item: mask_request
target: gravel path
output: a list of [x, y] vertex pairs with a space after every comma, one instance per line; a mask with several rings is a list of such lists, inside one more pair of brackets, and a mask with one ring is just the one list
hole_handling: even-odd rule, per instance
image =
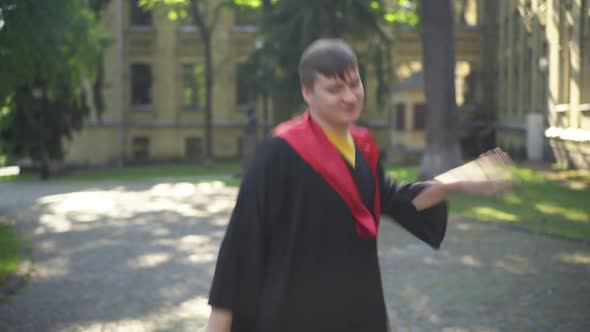
[[[188, 182], [160, 181], [126, 183], [8, 182], [0, 183], [0, 214], [11, 217], [34, 243], [34, 269], [28, 286], [0, 306], [0, 331], [198, 331], [204, 326], [209, 310], [206, 300], [218, 248], [238, 190], [219, 183], [192, 184]], [[590, 324], [590, 245], [520, 231], [491, 224], [453, 220], [441, 250], [436, 252], [419, 243], [395, 225], [384, 220], [382, 224], [379, 247], [385, 293], [393, 331], [589, 331]]]

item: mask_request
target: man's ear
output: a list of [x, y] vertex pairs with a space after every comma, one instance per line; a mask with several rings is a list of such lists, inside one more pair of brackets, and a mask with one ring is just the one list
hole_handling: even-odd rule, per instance
[[311, 97], [312, 92], [310, 88], [303, 84], [302, 83], [301, 88], [302, 95], [306, 103], [309, 105], [309, 101]]

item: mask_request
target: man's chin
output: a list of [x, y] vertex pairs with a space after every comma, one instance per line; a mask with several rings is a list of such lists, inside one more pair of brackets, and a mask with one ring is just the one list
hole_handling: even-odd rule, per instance
[[360, 114], [355, 114], [357, 115], [352, 115], [345, 117], [344, 123], [345, 122], [350, 125], [354, 124], [359, 120], [360, 116]]

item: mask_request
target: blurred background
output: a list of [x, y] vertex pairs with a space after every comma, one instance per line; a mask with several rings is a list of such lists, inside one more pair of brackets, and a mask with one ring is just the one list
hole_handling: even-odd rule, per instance
[[276, 124], [304, 110], [297, 75], [298, 58], [305, 47], [318, 37], [338, 37], [347, 40], [357, 51], [367, 96], [361, 124], [372, 129], [388, 162], [418, 162], [429, 145], [444, 142], [446, 146], [459, 144], [463, 156], [468, 158], [499, 145], [515, 159], [556, 162], [562, 167], [588, 168], [590, 149], [590, 17], [587, 1], [564, 0], [510, 1], [468, 0], [444, 1], [444, 5], [425, 3], [437, 12], [430, 15], [418, 0], [361, 1], [153, 0], [24, 1], [2, 0], [0, 4], [0, 127], [0, 145], [4, 164], [48, 168], [56, 172], [69, 167], [109, 166], [174, 161], [240, 160], [245, 125], [254, 119], [259, 142]]
[[496, 197], [453, 196], [450, 201], [451, 224], [441, 251], [433, 252], [389, 222], [380, 223], [379, 254], [388, 313], [394, 331], [590, 331], [587, 315], [590, 301], [590, 0], [29, 0], [0, 0], [0, 331], [194, 331], [204, 326], [209, 313], [208, 292], [219, 248], [243, 174], [260, 143], [278, 123], [304, 112], [297, 73], [298, 60], [305, 47], [319, 37], [333, 37], [345, 39], [356, 51], [367, 98], [359, 124], [370, 128], [379, 143], [387, 174], [397, 181], [428, 179], [472, 159], [498, 145], [515, 160], [516, 183], [512, 191]]

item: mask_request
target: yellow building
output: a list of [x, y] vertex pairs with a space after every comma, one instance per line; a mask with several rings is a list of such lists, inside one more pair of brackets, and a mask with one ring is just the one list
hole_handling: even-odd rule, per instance
[[[456, 100], [460, 115], [464, 150], [475, 153], [491, 138], [516, 157], [551, 160], [554, 156], [564, 165], [588, 167], [590, 120], [590, 31], [588, 0], [456, 0], [455, 4]], [[157, 8], [147, 14], [137, 7], [138, 0], [112, 0], [102, 17], [113, 44], [106, 51], [104, 92], [106, 107], [100, 117], [93, 111], [83, 130], [67, 143], [66, 162], [97, 164], [173, 160], [199, 160], [205, 147], [204, 86], [202, 47], [197, 27], [169, 20], [166, 11]], [[389, 103], [384, 110], [376, 106], [376, 82], [370, 77], [364, 77], [367, 92], [367, 107], [362, 117], [389, 156], [419, 155], [424, 146], [426, 114], [423, 88], [420, 35], [416, 29], [400, 28], [391, 31], [395, 41], [391, 59], [396, 79]], [[213, 104], [213, 156], [217, 159], [234, 159], [239, 156], [240, 140], [247, 119], [241, 106], [253, 102], [246, 77], [240, 76], [238, 68], [255, 46], [256, 29], [246, 16], [223, 10], [213, 34], [215, 81]], [[256, 109], [259, 120], [268, 119], [267, 127], [273, 126], [272, 105], [267, 118], [259, 102]], [[259, 121], [262, 136], [263, 121]]]
[[[590, 9], [589, 0], [469, 0], [454, 2], [465, 7], [457, 11], [463, 16], [455, 18], [456, 70], [456, 92], [462, 131], [467, 144], [463, 144], [464, 150], [471, 148], [475, 152], [486, 134], [494, 133], [496, 143], [517, 159], [544, 160], [555, 160], [564, 167], [590, 168]], [[391, 114], [391, 144], [393, 155], [404, 156], [403, 152], [419, 154], [425, 148], [424, 129], [425, 117], [420, 42], [418, 33], [412, 30], [396, 32], [396, 53], [394, 60], [400, 82], [395, 86]], [[469, 132], [468, 128], [478, 128], [475, 132]]]
[[[66, 142], [66, 162], [92, 165], [174, 160], [198, 160], [203, 156], [205, 141], [205, 118], [202, 105], [204, 101], [204, 81], [202, 47], [197, 27], [169, 19], [166, 10], [158, 7], [147, 13], [138, 7], [138, 0], [112, 0], [102, 17], [112, 44], [107, 48], [104, 63], [105, 71], [104, 94], [106, 103], [104, 112], [99, 115], [93, 110], [82, 131], [76, 134], [71, 141]], [[213, 34], [215, 81], [213, 101], [213, 155], [215, 159], [237, 159], [240, 153], [240, 140], [247, 119], [241, 106], [253, 102], [246, 77], [239, 77], [238, 65], [247, 58], [255, 45], [256, 27], [248, 21], [248, 17], [232, 11], [223, 11]], [[367, 94], [366, 108], [362, 120], [371, 127], [375, 136], [385, 150], [389, 144], [390, 118], [389, 106], [377, 107], [376, 80], [370, 76], [364, 78]], [[260, 121], [260, 135], [264, 134], [264, 125], [270, 128], [275, 124], [272, 118], [272, 108], [265, 117], [263, 106], [258, 102], [256, 109], [259, 120], [269, 119], [267, 123]], [[417, 33], [413, 32], [411, 59], [413, 66], [420, 57], [420, 47], [414, 47], [419, 41]], [[409, 48], [405, 47], [395, 54], [394, 59], [407, 59], [403, 52]], [[399, 65], [403, 67], [407, 64], [403, 62]]]
[[519, 1], [500, 1], [497, 21], [499, 29], [497, 59], [498, 76], [497, 87], [498, 111], [497, 142], [513, 153], [519, 151], [530, 159], [546, 159], [555, 157], [562, 166], [590, 168], [590, 9], [588, 0], [523, 0]]
[[[107, 48], [104, 61], [105, 71], [104, 89], [105, 109], [100, 115], [93, 109], [82, 131], [67, 143], [66, 162], [93, 165], [135, 162], [177, 160], [198, 160], [203, 156], [205, 135], [205, 113], [203, 109], [205, 92], [204, 60], [201, 50], [202, 46], [197, 26], [170, 20], [166, 10], [160, 7], [146, 13], [138, 7], [138, 0], [112, 0], [103, 15], [103, 21], [112, 42], [111, 46]], [[218, 27], [213, 33], [215, 86], [212, 104], [213, 114], [213, 154], [217, 159], [234, 158], [238, 155], [239, 140], [247, 118], [239, 105], [250, 101], [247, 85], [236, 86], [236, 82], [246, 80], [236, 77], [238, 64], [245, 60], [254, 46], [255, 28], [243, 21], [243, 17], [226, 12], [219, 16]]]

